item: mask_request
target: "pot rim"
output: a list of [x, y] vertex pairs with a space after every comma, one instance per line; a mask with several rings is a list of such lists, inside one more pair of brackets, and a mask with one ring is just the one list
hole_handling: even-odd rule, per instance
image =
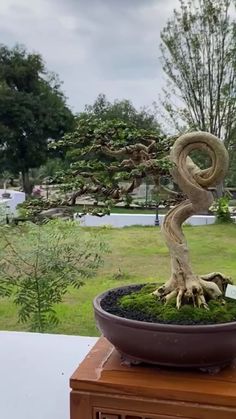
[[109, 289], [100, 294], [95, 297], [93, 301], [93, 305], [95, 312], [99, 313], [99, 316], [104, 318], [109, 319], [118, 324], [122, 324], [123, 326], [141, 329], [164, 332], [187, 333], [214, 333], [224, 331], [231, 331], [235, 329], [236, 333], [236, 321], [225, 323], [219, 323], [204, 325], [181, 325], [177, 324], [155, 323], [136, 320], [130, 319], [112, 314], [108, 312], [101, 307], [101, 302], [104, 297], [110, 292], [120, 289], [131, 288], [129, 287], [140, 285], [138, 284], [130, 284]]

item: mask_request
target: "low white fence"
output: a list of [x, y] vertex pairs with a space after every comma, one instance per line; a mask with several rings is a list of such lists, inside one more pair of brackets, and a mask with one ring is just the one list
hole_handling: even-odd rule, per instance
[[[112, 214], [101, 217], [93, 216], [88, 214], [81, 217], [77, 214], [74, 214], [74, 219], [80, 221], [81, 225], [91, 227], [109, 225], [120, 228], [121, 227], [136, 225], [147, 226], [154, 226], [156, 217], [155, 214], [116, 214], [112, 213]], [[197, 215], [189, 218], [185, 223], [192, 225], [202, 225], [213, 224], [215, 221], [215, 216], [207, 215]], [[165, 216], [161, 214], [158, 218], [161, 225]], [[235, 221], [236, 217], [233, 217]]]

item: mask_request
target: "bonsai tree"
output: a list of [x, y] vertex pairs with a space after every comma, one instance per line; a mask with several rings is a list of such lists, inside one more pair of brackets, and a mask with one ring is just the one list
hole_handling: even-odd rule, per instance
[[[201, 132], [193, 132], [181, 136], [175, 142], [170, 154], [170, 159], [173, 164], [171, 171], [174, 180], [179, 186], [183, 192], [187, 195], [187, 199], [182, 202], [169, 211], [165, 218], [162, 229], [171, 257], [171, 276], [167, 283], [156, 290], [154, 294], [166, 302], [176, 297], [176, 304], [178, 309], [181, 305], [184, 300], [191, 301], [194, 306], [207, 308], [207, 300], [221, 297], [226, 285], [231, 280], [220, 273], [215, 272], [202, 276], [195, 274], [192, 269], [190, 261], [188, 248], [182, 228], [182, 224], [191, 216], [209, 208], [213, 203], [213, 194], [206, 189], [209, 187], [219, 184], [224, 178], [228, 168], [228, 154], [222, 142], [212, 134]], [[201, 170], [192, 160], [189, 155], [192, 151], [198, 149], [207, 153], [211, 159], [211, 167], [207, 169]]]
[[[214, 199], [208, 188], [221, 182], [225, 175], [228, 165], [228, 155], [222, 142], [213, 135], [203, 132], [194, 132], [183, 135], [175, 141], [170, 153], [170, 171], [174, 180], [182, 190], [187, 197], [167, 213], [162, 228], [171, 257], [171, 275], [169, 280], [157, 289], [155, 284], [134, 284], [113, 289], [99, 295], [94, 301], [94, 308], [96, 323], [103, 334], [115, 347], [121, 355], [123, 360], [129, 364], [148, 363], [171, 367], [197, 368], [212, 373], [216, 373], [235, 358], [236, 304], [235, 300], [222, 299], [224, 291], [230, 280], [221, 273], [215, 272], [202, 276], [194, 273], [191, 266], [187, 244], [182, 229], [182, 225], [186, 219], [200, 211], [208, 209]], [[207, 169], [201, 169], [191, 160], [192, 152], [199, 149], [205, 151], [212, 161]], [[148, 165], [148, 161], [144, 161], [144, 166]]]

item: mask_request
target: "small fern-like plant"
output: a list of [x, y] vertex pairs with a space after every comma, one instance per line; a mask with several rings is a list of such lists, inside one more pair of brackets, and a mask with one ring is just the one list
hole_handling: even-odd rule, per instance
[[1, 226], [0, 262], [0, 296], [5, 297], [11, 295], [18, 308], [19, 321], [28, 323], [32, 331], [44, 332], [57, 324], [58, 320], [55, 309], [55, 305], [61, 302], [69, 287], [79, 288], [83, 284], [85, 279], [94, 275], [102, 262], [102, 255], [106, 250], [106, 246], [96, 233], [90, 233], [86, 231], [76, 222], [70, 221], [54, 220], [40, 226], [30, 223], [18, 227]]

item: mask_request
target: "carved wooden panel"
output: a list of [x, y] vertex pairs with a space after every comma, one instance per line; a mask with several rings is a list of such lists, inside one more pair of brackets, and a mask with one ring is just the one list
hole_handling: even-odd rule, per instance
[[129, 415], [131, 414], [126, 415], [125, 413], [123, 414], [114, 414], [98, 412], [97, 413], [96, 419], [156, 419], [154, 418], [143, 416]]
[[94, 412], [94, 419], [174, 419], [173, 416], [159, 415], [150, 416], [150, 414], [130, 413], [118, 410], [119, 411], [110, 410], [106, 411], [102, 411], [99, 409], [95, 409]]
[[123, 419], [123, 417], [119, 414], [114, 414], [99, 412], [97, 410], [96, 415], [96, 419]]
[[97, 412], [97, 414], [96, 419], [122, 419], [122, 417], [120, 415], [112, 414], [105, 413], [99, 412]]

